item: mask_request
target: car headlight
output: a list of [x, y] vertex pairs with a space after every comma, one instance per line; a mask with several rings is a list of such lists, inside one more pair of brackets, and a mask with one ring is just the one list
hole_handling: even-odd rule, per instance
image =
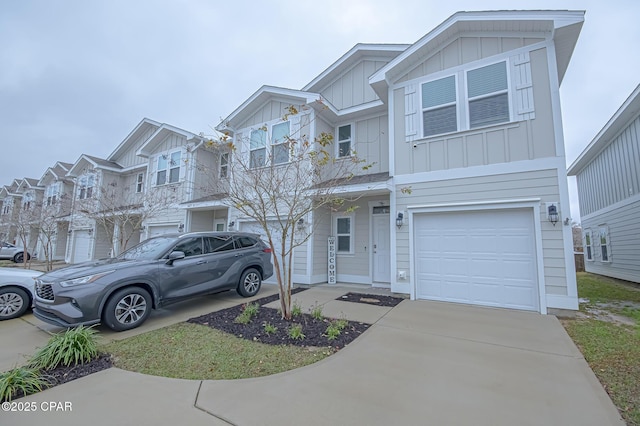
[[64, 287], [69, 287], [74, 286], [91, 283], [111, 273], [115, 272], [115, 270], [111, 270], [104, 272], [100, 273], [81, 277], [69, 280], [61, 281], [60, 285]]

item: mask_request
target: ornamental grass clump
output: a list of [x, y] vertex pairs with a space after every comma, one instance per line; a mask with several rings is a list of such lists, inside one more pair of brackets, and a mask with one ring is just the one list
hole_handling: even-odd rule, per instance
[[24, 367], [19, 367], [0, 374], [0, 401], [10, 401], [19, 394], [26, 396], [33, 393], [40, 392], [50, 384], [46, 377], [41, 375], [39, 369]]
[[99, 353], [96, 338], [97, 331], [91, 327], [80, 326], [52, 336], [46, 345], [38, 350], [34, 356], [29, 360], [29, 366], [36, 369], [51, 370], [59, 366], [68, 366], [86, 363], [97, 357]]

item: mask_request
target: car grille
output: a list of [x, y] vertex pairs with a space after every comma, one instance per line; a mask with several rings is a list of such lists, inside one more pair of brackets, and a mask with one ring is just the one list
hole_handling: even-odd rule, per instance
[[52, 286], [51, 284], [43, 283], [37, 280], [36, 285], [36, 295], [41, 299], [53, 301], [54, 299], [54, 295], [53, 291]]

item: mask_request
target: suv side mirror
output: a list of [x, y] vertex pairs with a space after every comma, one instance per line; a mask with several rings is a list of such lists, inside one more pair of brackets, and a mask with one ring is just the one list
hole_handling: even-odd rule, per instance
[[173, 251], [169, 254], [167, 264], [172, 265], [175, 260], [182, 259], [186, 257], [184, 252], [182, 251]]

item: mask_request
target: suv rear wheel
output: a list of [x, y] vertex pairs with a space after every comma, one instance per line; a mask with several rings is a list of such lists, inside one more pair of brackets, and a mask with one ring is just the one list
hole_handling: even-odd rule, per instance
[[253, 296], [258, 293], [261, 286], [262, 277], [259, 271], [253, 268], [250, 268], [244, 271], [240, 279], [237, 289], [238, 294], [244, 297], [249, 297]]
[[150, 313], [152, 307], [150, 294], [144, 289], [137, 287], [128, 287], [118, 291], [111, 296], [106, 304], [103, 316], [103, 321], [105, 325], [115, 331], [122, 331], [132, 329], [138, 327], [146, 320]]

